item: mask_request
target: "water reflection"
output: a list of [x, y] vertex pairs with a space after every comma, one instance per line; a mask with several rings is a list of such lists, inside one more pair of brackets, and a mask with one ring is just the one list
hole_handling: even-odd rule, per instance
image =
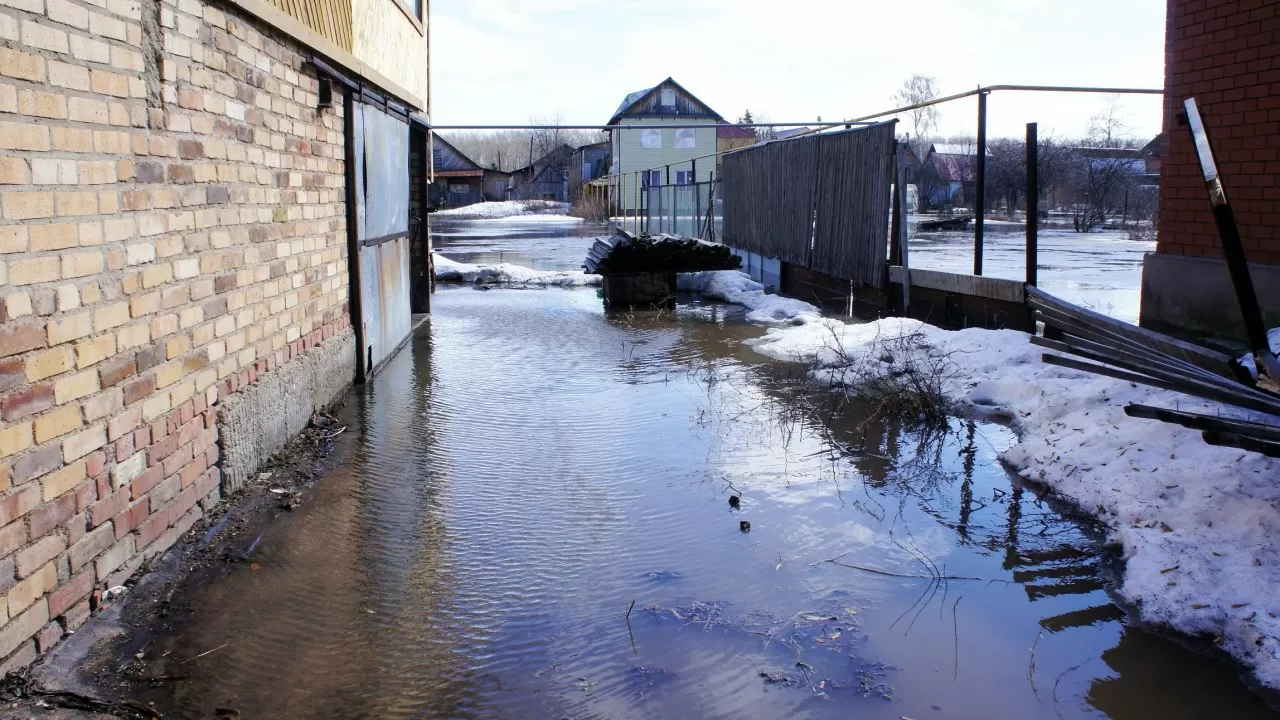
[[[271, 527], [245, 563], [203, 586], [161, 648], [182, 659], [227, 642], [225, 649], [183, 666], [190, 678], [168, 685], [160, 707], [186, 717], [234, 706], [248, 717], [990, 717], [1271, 717], [1228, 669], [1157, 636], [1127, 626], [1103, 589], [1113, 568], [1088, 527], [1069, 520], [1003, 470], [996, 456], [1015, 439], [1005, 427], [961, 421], [933, 431], [868, 418], [868, 408], [807, 386], [803, 367], [764, 361], [742, 342], [763, 331], [742, 322], [740, 311], [709, 304], [684, 304], [678, 312], [606, 315], [592, 290], [491, 290], [456, 287], [437, 292], [429, 326], [345, 411], [347, 464], [323, 480], [300, 510]], [[725, 500], [731, 491], [743, 497], [739, 510]]]

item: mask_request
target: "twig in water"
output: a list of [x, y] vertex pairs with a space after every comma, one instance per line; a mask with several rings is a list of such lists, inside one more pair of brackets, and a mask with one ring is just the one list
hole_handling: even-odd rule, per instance
[[1054, 705], [1055, 712], [1059, 718], [1064, 718], [1058, 707], [1058, 688], [1060, 683], [1064, 676], [1078, 669], [1090, 660], [1085, 660], [1068, 668], [1058, 675], [1054, 683], [1052, 696]]
[[626, 612], [625, 617], [628, 620], [636, 601], [633, 599], [630, 603]]
[[811, 568], [827, 562], [839, 566], [884, 576], [914, 579], [943, 580], [984, 580], [984, 578], [972, 576], [960, 576], [939, 574], [927, 575], [899, 573], [863, 566], [839, 562], [839, 558], [843, 557], [843, 555], [811, 564]]
[[958, 624], [956, 616], [956, 609], [963, 596], [957, 597], [953, 605], [953, 626], [954, 648], [953, 682], [958, 679]]
[[224, 644], [183, 661], [179, 662], [178, 665], [182, 665], [210, 654], [225, 647], [230, 643], [224, 643]]
[[1036, 653], [1038, 645], [1045, 631], [1041, 630], [1034, 641], [1030, 651], [1030, 659], [1028, 675], [1029, 681], [1035, 697], [1039, 702], [1038, 690], [1036, 686], [1034, 677], [1036, 668]]

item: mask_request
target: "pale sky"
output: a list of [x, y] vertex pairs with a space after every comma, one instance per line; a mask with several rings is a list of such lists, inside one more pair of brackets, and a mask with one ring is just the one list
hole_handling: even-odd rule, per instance
[[[437, 0], [431, 3], [433, 121], [437, 124], [515, 124], [557, 116], [566, 124], [605, 124], [626, 93], [653, 86], [669, 75], [730, 121], [749, 107], [756, 116], [779, 122], [845, 119], [893, 108], [892, 95], [908, 76], [918, 73], [936, 77], [942, 96], [993, 83], [1163, 88], [1165, 0], [847, 0]], [[989, 98], [989, 133], [994, 136], [1023, 136], [1026, 121], [1039, 121], [1041, 135], [1080, 136], [1108, 102], [1104, 96], [997, 92]], [[1121, 100], [1127, 125], [1134, 136], [1150, 137], [1161, 129], [1160, 96], [1126, 96]], [[944, 105], [939, 135], [976, 133], [976, 100], [969, 98]]]

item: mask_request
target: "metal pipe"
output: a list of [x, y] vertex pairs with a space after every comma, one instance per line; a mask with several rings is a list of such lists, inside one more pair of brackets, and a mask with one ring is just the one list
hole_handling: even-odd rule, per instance
[[[481, 130], [487, 131], [498, 130], [597, 130], [601, 131], [655, 129], [654, 125], [631, 125], [627, 124], [609, 125], [491, 125], [438, 125], [432, 126], [436, 131]], [[746, 124], [738, 123], [693, 123], [661, 124], [661, 129], [699, 129], [711, 127], [720, 128], [789, 127], [835, 127], [845, 125], [868, 125], [876, 123], [853, 121], [841, 121], [837, 123], [818, 123], [810, 122], [779, 122]]]
[[985, 190], [986, 151], [987, 147], [986, 131], [987, 119], [987, 92], [978, 92], [978, 119], [977, 140], [975, 209], [974, 262], [974, 276], [981, 276], [983, 272], [983, 255], [985, 208], [986, 195]]
[[359, 243], [356, 174], [357, 161], [355, 143], [355, 110], [356, 106], [353, 89], [348, 88], [344, 95], [344, 182], [347, 235], [348, 285], [349, 309], [357, 346], [356, 384], [363, 383], [370, 368], [366, 367], [366, 362], [361, 294], [360, 253]]
[[1038, 124], [1033, 122], [1026, 125], [1026, 249], [1026, 284], [1034, 286], [1038, 284], [1038, 224], [1039, 202], [1038, 159]]
[[1063, 92], [1109, 94], [1140, 94], [1163, 95], [1164, 89], [1122, 88], [1047, 86], [1002, 84], [984, 87], [919, 103], [856, 118], [846, 122], [858, 123], [891, 115], [895, 115], [912, 110], [965, 98], [985, 92], [1004, 91], [1035, 92]]

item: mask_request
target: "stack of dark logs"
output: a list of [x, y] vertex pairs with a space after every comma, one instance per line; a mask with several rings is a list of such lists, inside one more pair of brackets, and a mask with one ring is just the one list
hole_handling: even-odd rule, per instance
[[742, 261], [725, 246], [694, 239], [683, 239], [668, 235], [641, 235], [637, 237], [620, 233], [610, 238], [596, 240], [589, 252], [583, 266], [587, 273], [602, 275], [606, 303], [610, 308], [669, 307], [675, 305], [676, 273], [738, 269]]

